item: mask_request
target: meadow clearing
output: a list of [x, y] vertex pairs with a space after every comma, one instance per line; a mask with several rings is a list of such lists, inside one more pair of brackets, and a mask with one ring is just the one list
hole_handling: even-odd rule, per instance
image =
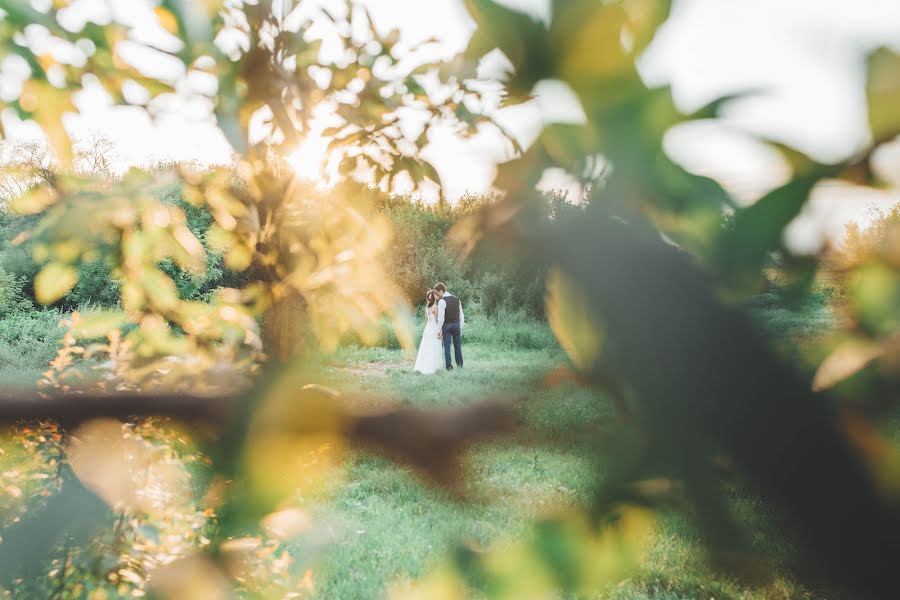
[[[477, 500], [473, 504], [455, 502], [450, 496], [425, 484], [414, 472], [383, 459], [358, 453], [351, 456], [324, 497], [315, 499], [316, 511], [334, 537], [314, 569], [316, 592], [319, 598], [365, 599], [381, 597], [384, 590], [447, 564], [459, 546], [483, 549], [529, 535], [528, 525], [532, 518], [558, 513], [571, 506], [588, 503], [595, 486], [603, 480], [605, 466], [584, 460], [585, 454], [570, 446], [547, 447], [500, 442], [481, 445], [468, 455], [467, 493]], [[402, 406], [437, 408], [459, 406], [480, 398], [498, 395], [521, 398], [521, 413], [527, 428], [551, 435], [582, 429], [615, 427], [617, 413], [606, 397], [572, 383], [549, 385], [545, 376], [568, 361], [545, 324], [513, 316], [502, 319], [475, 319], [464, 336], [466, 368], [425, 377], [412, 371], [412, 361], [401, 349], [345, 347], [327, 361], [325, 382], [346, 391], [364, 407], [373, 398], [379, 399], [375, 407]], [[749, 583], [711, 569], [703, 546], [688, 518], [674, 511], [662, 513], [639, 574], [595, 597], [624, 600], [763, 599], [824, 597], [803, 588], [783, 573], [795, 556], [778, 534], [778, 526], [763, 504], [738, 486], [725, 482], [732, 507], [739, 519], [749, 524], [753, 559], [772, 568], [771, 577]], [[772, 330], [774, 342], [785, 346], [826, 333], [832, 322], [832, 313], [826, 304], [814, 303], [797, 310], [760, 296], [750, 310]]]
[[[527, 444], [516, 440], [481, 444], [466, 454], [465, 503], [426, 483], [413, 471], [376, 456], [353, 450], [328, 476], [328, 482], [309, 497], [297, 496], [296, 503], [314, 516], [314, 525], [302, 544], [290, 548], [290, 553], [311, 569], [314, 594], [316, 598], [375, 599], [449, 563], [459, 548], [482, 550], [529, 537], [531, 520], [588, 504], [607, 467], [586, 459], [586, 453], [567, 442], [556, 445]], [[321, 360], [322, 383], [344, 391], [354, 404], [367, 411], [394, 407], [455, 408], [492, 395], [516, 399], [525, 430], [551, 438], [575, 431], [614, 428], [620, 417], [605, 395], [570, 382], [552, 384], [546, 376], [569, 362], [546, 324], [515, 313], [496, 318], [481, 317], [475, 307], [463, 338], [466, 369], [426, 376], [413, 372], [409, 354], [396, 347], [362, 347], [350, 344]], [[638, 573], [618, 586], [601, 591], [596, 597], [626, 600], [648, 600], [817, 598], [783, 574], [795, 555], [779, 537], [771, 515], [759, 501], [726, 479], [723, 483], [737, 517], [748, 524], [756, 560], [771, 567], [771, 578], [753, 582], [741, 581], [712, 569], [689, 518], [675, 511], [661, 511]], [[0, 320], [3, 382], [7, 388], [30, 389], [54, 353], [53, 328], [44, 330], [49, 339], [40, 345], [36, 321], [58, 317], [54, 310], [17, 318], [33, 325], [19, 337], [9, 335], [13, 323]], [[826, 330], [832, 320], [828, 306], [817, 304], [794, 310], [758, 298], [753, 311], [781, 335], [782, 342]], [[18, 454], [6, 441], [4, 468], [12, 468], [9, 458]]]

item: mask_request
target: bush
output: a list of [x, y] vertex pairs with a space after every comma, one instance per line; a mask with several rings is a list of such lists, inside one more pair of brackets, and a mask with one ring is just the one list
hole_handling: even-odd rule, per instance
[[[395, 350], [401, 349], [401, 345], [395, 330], [390, 321], [386, 319], [382, 319], [379, 324], [379, 334], [378, 341], [371, 346]], [[362, 340], [356, 331], [350, 331], [341, 340], [340, 345], [344, 347], [358, 346], [359, 347], [368, 346]], [[416, 331], [414, 335], [415, 344], [418, 344], [421, 338], [421, 331]]]
[[32, 305], [25, 297], [24, 291], [25, 283], [24, 278], [8, 272], [0, 265], [0, 319], [13, 314], [31, 309]]
[[94, 306], [113, 307], [118, 305], [119, 299], [119, 283], [112, 278], [109, 268], [105, 262], [100, 260], [81, 263], [78, 267], [79, 277], [77, 283], [65, 298], [63, 306], [76, 310], [88, 306]]
[[506, 306], [507, 296], [507, 285], [503, 278], [494, 273], [486, 273], [482, 278], [479, 285], [480, 291], [479, 297], [480, 305], [486, 316], [493, 317]]
[[[388, 270], [412, 303], [421, 304], [428, 289], [438, 281], [445, 282], [466, 306], [476, 301], [481, 303], [485, 313], [492, 316], [504, 310], [513, 311], [522, 310], [530, 317], [543, 318], [546, 267], [526, 254], [509, 256], [503, 249], [482, 243], [469, 257], [460, 257], [447, 243], [448, 232], [462, 219], [467, 218], [485, 206], [497, 200], [494, 196], [465, 196], [453, 208], [443, 209], [418, 202], [408, 197], [384, 195], [372, 190], [363, 189], [357, 193], [373, 195], [381, 212], [392, 224], [394, 231], [394, 243], [388, 258]], [[554, 219], [566, 211], [576, 211], [582, 208], [569, 203], [563, 195], [550, 193], [544, 196], [544, 205], [536, 207], [544, 219]]]
[[502, 310], [494, 317], [471, 318], [467, 315], [465, 331], [463, 335], [465, 343], [476, 345], [488, 345], [493, 347], [508, 348], [524, 350], [539, 350], [558, 347], [558, 342], [546, 322], [530, 317], [524, 309], [513, 311]]
[[53, 309], [13, 313], [0, 320], [0, 369], [23, 369], [28, 370], [47, 365], [56, 354], [63, 332], [59, 324], [62, 314], [58, 311]]

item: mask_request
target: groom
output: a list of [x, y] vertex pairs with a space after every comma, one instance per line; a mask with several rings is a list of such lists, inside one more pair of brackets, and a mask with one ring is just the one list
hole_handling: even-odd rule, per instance
[[457, 367], [462, 368], [463, 364], [461, 345], [461, 331], [464, 326], [464, 317], [461, 300], [448, 292], [446, 286], [442, 283], [438, 283], [433, 287], [439, 299], [438, 306], [437, 337], [443, 340], [444, 354], [447, 371], [453, 370], [453, 365], [451, 364], [450, 343], [452, 339]]

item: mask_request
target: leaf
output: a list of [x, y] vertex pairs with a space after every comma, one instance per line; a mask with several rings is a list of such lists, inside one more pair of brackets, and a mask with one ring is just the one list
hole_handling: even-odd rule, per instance
[[873, 139], [876, 144], [890, 140], [900, 134], [900, 75], [900, 55], [887, 48], [881, 48], [869, 55], [867, 63], [867, 82], [866, 89], [868, 105], [868, 120]]
[[106, 505], [95, 495], [74, 479], [66, 467], [67, 475], [60, 491], [50, 497], [44, 505], [32, 507], [22, 519], [0, 531], [0, 587], [9, 588], [14, 578], [22, 575], [23, 570], [27, 572], [35, 571], [48, 561], [58, 549], [62, 540], [67, 537], [74, 547], [85, 546], [109, 514]]
[[78, 272], [73, 266], [64, 264], [60, 262], [51, 262], [42, 268], [35, 278], [34, 284], [36, 300], [43, 304], [52, 304], [61, 298], [73, 288], [78, 279]]
[[219, 90], [216, 101], [215, 113], [217, 123], [228, 141], [237, 152], [242, 154], [248, 150], [248, 133], [247, 128], [240, 118], [241, 111], [244, 105], [237, 89], [237, 78], [232, 69], [223, 68], [218, 80]]
[[175, 284], [171, 278], [163, 272], [158, 269], [152, 268], [148, 268], [144, 270], [141, 282], [145, 293], [149, 302], [156, 310], [164, 312], [175, 309], [179, 301], [178, 291]]
[[156, 6], [154, 12], [162, 27], [171, 34], [176, 34], [179, 29], [179, 24], [177, 19], [171, 11], [161, 6]]
[[440, 186], [441, 182], [440, 176], [434, 166], [430, 163], [426, 161], [422, 161], [421, 166], [424, 172], [424, 176]]
[[861, 325], [869, 331], [887, 335], [895, 334], [900, 326], [900, 273], [882, 262], [876, 261], [866, 265], [857, 271], [851, 285], [851, 293], [856, 305], [856, 312]]
[[128, 322], [127, 316], [123, 313], [119, 311], [105, 310], [97, 310], [79, 314], [78, 319], [73, 318], [73, 325], [70, 331], [78, 339], [87, 339], [105, 337], [109, 332], [119, 329]]
[[184, 43], [185, 48], [182, 52], [182, 59], [185, 64], [191, 64], [193, 60], [193, 48], [204, 48], [213, 41], [213, 31], [211, 25], [211, 19], [218, 10], [221, 2], [217, 0], [188, 1], [184, 0], [163, 0], [160, 7], [170, 14], [171, 19], [167, 19], [170, 26], [174, 20], [178, 34]]
[[331, 137], [335, 136], [341, 132], [346, 126], [346, 124], [343, 124], [335, 126], [329, 127], [325, 129], [321, 132], [321, 137]]
[[235, 243], [227, 249], [225, 256], [225, 263], [227, 267], [235, 271], [242, 271], [249, 267], [253, 259], [253, 252], [245, 245], [241, 243]]
[[173, 253], [173, 258], [182, 269], [199, 274], [203, 272], [205, 267], [205, 252], [202, 245], [190, 230], [191, 229], [180, 223], [172, 225], [172, 236], [177, 244]]
[[20, 215], [30, 215], [40, 213], [53, 204], [57, 198], [56, 193], [50, 188], [45, 186], [43, 187], [35, 188], [17, 197], [10, 201], [9, 206], [10, 210]]
[[31, 6], [29, 2], [24, 2], [20, 0], [0, 0], [0, 9], [5, 10], [4, 20], [8, 22], [16, 29], [23, 29], [29, 25], [34, 24], [39, 24], [51, 30], [57, 29], [58, 25], [50, 14], [38, 11]]
[[31, 79], [24, 83], [19, 101], [21, 107], [31, 113], [31, 117], [44, 131], [57, 158], [64, 168], [71, 165], [73, 155], [71, 141], [63, 125], [63, 115], [68, 112], [78, 112], [71, 100], [73, 92], [67, 89], [58, 89], [45, 80]]
[[725, 233], [721, 239], [718, 260], [723, 273], [734, 281], [745, 281], [756, 280], [769, 252], [779, 249], [783, 230], [799, 213], [813, 187], [831, 171], [826, 168], [818, 168], [805, 175], [796, 178], [784, 185], [770, 192], [754, 204], [736, 214], [733, 228]]
[[700, 108], [694, 111], [686, 117], [690, 120], [711, 119], [721, 117], [722, 108], [733, 102], [764, 93], [765, 90], [761, 88], [750, 88], [745, 90], [728, 94], [717, 98], [709, 102]]
[[586, 297], [573, 280], [559, 269], [552, 269], [548, 275], [547, 282], [546, 309], [548, 321], [554, 333], [575, 367], [581, 371], [589, 371], [596, 365], [601, 346], [601, 331], [592, 314], [592, 309]]
[[576, 164], [587, 156], [597, 151], [597, 136], [593, 134], [590, 127], [586, 125], [565, 124], [555, 123], [544, 127], [540, 138], [547, 156], [557, 165], [571, 172], [575, 170]]
[[850, 340], [839, 345], [820, 365], [813, 378], [812, 387], [813, 391], [820, 391], [830, 388], [860, 371], [873, 360], [877, 358], [883, 353], [883, 349], [878, 345], [858, 340]]
[[523, 13], [509, 8], [491, 0], [466, 0], [466, 8], [478, 26], [471, 39], [464, 55], [475, 62], [495, 48], [500, 49], [513, 65], [517, 74], [508, 84], [509, 90], [517, 94], [527, 94], [539, 80], [550, 77], [553, 71], [550, 62], [551, 53], [547, 43], [547, 31], [543, 24]]
[[562, 78], [576, 90], [593, 85], [599, 80], [618, 78], [621, 73], [633, 69], [633, 61], [621, 43], [622, 30], [627, 20], [625, 2], [602, 3], [583, 0], [555, 3], [551, 34], [554, 53], [557, 58], [557, 68]]

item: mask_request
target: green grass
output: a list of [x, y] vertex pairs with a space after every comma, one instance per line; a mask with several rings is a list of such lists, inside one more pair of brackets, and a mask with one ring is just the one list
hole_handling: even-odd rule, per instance
[[833, 310], [829, 302], [829, 296], [824, 292], [818, 292], [809, 296], [803, 303], [795, 306], [788, 305], [779, 295], [772, 293], [760, 294], [749, 299], [746, 304], [749, 313], [769, 334], [777, 339], [790, 338], [806, 340], [820, 336], [834, 327], [835, 321]]
[[[458, 542], [469, 540], [482, 545], [518, 533], [527, 523], [530, 516], [574, 502], [588, 493], [596, 478], [595, 470], [575, 452], [518, 447], [510, 444], [485, 447], [469, 456], [470, 493], [480, 500], [472, 505], [460, 504], [426, 486], [409, 471], [379, 459], [357, 455], [348, 462], [345, 483], [335, 490], [332, 501], [325, 509], [326, 519], [340, 524], [347, 539], [334, 547], [316, 573], [316, 588], [321, 598], [359, 599], [380, 597], [385, 586], [393, 580], [422, 576]], [[464, 339], [466, 369], [427, 377], [414, 373], [401, 352], [382, 349], [343, 349], [329, 370], [330, 382], [361, 397], [388, 398], [397, 405], [445, 407], [467, 404], [481, 397], [498, 394], [523, 395], [532, 391], [547, 368], [564, 360], [555, 344], [543, 350], [497, 352], [494, 348], [470, 344]], [[538, 394], [537, 402], [547, 405], [558, 403], [584, 404], [590, 401], [583, 392], [556, 390]]]
[[[333, 489], [330, 500], [315, 510], [335, 533], [335, 543], [314, 570], [318, 598], [363, 599], [380, 598], [391, 583], [421, 576], [437, 565], [457, 543], [470, 541], [482, 546], [523, 533], [530, 519], [575, 504], [585, 504], [593, 487], [602, 480], [602, 471], [574, 449], [517, 446], [510, 444], [494, 444], [477, 448], [470, 456], [468, 490], [480, 500], [473, 505], [456, 503], [422, 483], [409, 471], [379, 459], [355, 454], [347, 463], [344, 481]], [[561, 431], [612, 417], [612, 409], [604, 399], [570, 385], [545, 390], [539, 383], [543, 374], [564, 362], [565, 357], [554, 343], [543, 349], [516, 349], [472, 342], [464, 339], [466, 369], [425, 377], [411, 371], [412, 361], [397, 350], [344, 348], [333, 360], [328, 370], [329, 382], [362, 399], [387, 398], [395, 405], [430, 407], [458, 406], [498, 393], [529, 396], [523, 410], [531, 427]], [[790, 561], [791, 551], [773, 532], [777, 530], [758, 502], [732, 491], [734, 512], [742, 521], [750, 523], [753, 550], [774, 566], [776, 576], [762, 586], [752, 587], [709, 569], [704, 549], [687, 518], [677, 514], [662, 514], [658, 531], [639, 574], [618, 587], [600, 592], [598, 597], [622, 600], [763, 599], [811, 597], [801, 588], [777, 574]]]
[[[577, 448], [534, 446], [498, 443], [476, 447], [467, 457], [467, 493], [474, 502], [459, 503], [421, 482], [410, 470], [369, 455], [353, 452], [323, 493], [299, 500], [316, 518], [316, 530], [291, 553], [300, 558], [319, 557], [313, 566], [316, 597], [345, 600], [381, 598], [392, 583], [422, 577], [442, 562], [460, 542], [484, 546], [524, 534], [532, 517], [559, 511], [567, 506], [587, 504], [592, 491], [603, 479], [603, 469]], [[370, 348], [344, 347], [325, 364], [323, 383], [342, 389], [363, 406], [410, 406], [431, 408], [461, 406], [487, 396], [528, 397], [520, 406], [529, 427], [553, 434], [615, 419], [615, 412], [604, 397], [569, 383], [548, 389], [541, 382], [547, 372], [567, 361], [546, 326], [513, 314], [502, 320], [474, 321], [463, 336], [466, 369], [423, 376], [412, 372], [413, 359], [390, 347]], [[815, 597], [782, 575], [793, 556], [764, 507], [747, 494], [731, 488], [732, 507], [737, 517], [748, 525], [753, 551], [774, 567], [775, 578], [755, 587], [711, 570], [702, 545], [688, 519], [679, 513], [663, 514], [639, 573], [619, 586], [598, 592], [597, 598], [628, 600], [758, 599], [807, 598]], [[5, 388], [32, 385], [53, 355], [59, 333], [55, 325], [58, 315], [50, 312], [23, 316], [13, 324], [0, 321], [0, 373]], [[801, 312], [790, 317], [802, 324], [824, 323], [827, 315]], [[781, 306], [761, 306], [765, 318], [786, 317]]]

